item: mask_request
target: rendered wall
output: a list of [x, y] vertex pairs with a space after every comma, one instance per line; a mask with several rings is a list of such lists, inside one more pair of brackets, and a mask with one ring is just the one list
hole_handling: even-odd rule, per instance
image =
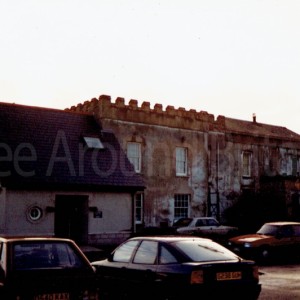
[[[93, 211], [89, 211], [88, 222], [88, 229], [89, 241], [99, 244], [106, 244], [117, 243], [124, 240], [130, 234], [132, 218], [131, 195], [126, 193], [81, 193], [56, 191], [56, 192], [15, 191], [8, 190], [1, 190], [0, 197], [1, 202], [0, 211], [1, 220], [0, 225], [0, 234], [13, 235], [23, 235], [54, 236], [54, 225], [55, 211], [47, 211], [47, 207], [55, 207], [55, 195], [88, 195], [88, 207], [96, 207], [101, 213], [101, 217], [95, 217]], [[28, 218], [28, 209], [33, 206], [37, 206], [43, 209], [43, 215], [41, 219], [34, 222]], [[120, 211], [123, 213], [115, 213]]]

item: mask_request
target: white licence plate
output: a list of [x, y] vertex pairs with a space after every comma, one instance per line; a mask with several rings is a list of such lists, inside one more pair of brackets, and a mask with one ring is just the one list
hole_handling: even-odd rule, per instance
[[237, 280], [242, 278], [242, 272], [238, 271], [236, 272], [221, 272], [216, 274], [217, 279], [218, 281], [227, 280]]
[[43, 294], [34, 296], [34, 300], [70, 300], [70, 298], [69, 293], [53, 293], [51, 294]]

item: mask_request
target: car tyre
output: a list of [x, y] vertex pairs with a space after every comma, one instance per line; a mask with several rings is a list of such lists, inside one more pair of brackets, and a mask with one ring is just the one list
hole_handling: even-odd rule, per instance
[[271, 259], [271, 252], [269, 247], [265, 246], [261, 247], [260, 246], [258, 253], [258, 261], [261, 263], [268, 263]]

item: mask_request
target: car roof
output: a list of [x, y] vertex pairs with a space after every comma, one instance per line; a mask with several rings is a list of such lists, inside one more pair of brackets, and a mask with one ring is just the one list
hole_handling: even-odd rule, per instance
[[178, 219], [179, 220], [187, 220], [202, 219], [217, 219], [214, 217], [183, 217]]
[[207, 241], [211, 241], [211, 239], [203, 238], [199, 237], [183, 236], [185, 235], [179, 236], [181, 235], [177, 236], [178, 235], [174, 236], [142, 236], [130, 238], [130, 240], [148, 240], [157, 241], [168, 242], [172, 242], [188, 240], [196, 240]]
[[11, 242], [36, 241], [40, 241], [55, 242], [59, 242], [57, 241], [64, 242], [73, 242], [72, 240], [64, 238], [52, 237], [31, 236], [0, 236], [0, 242]]
[[274, 222], [268, 222], [263, 225], [273, 225], [277, 226], [290, 225], [300, 225], [300, 222], [288, 221], [278, 221]]
[[192, 219], [215, 219], [217, 218], [211, 217], [195, 217]]

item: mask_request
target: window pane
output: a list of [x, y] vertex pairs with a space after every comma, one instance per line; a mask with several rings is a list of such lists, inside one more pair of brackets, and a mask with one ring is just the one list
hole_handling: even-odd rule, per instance
[[181, 241], [175, 244], [180, 249], [186, 254], [194, 261], [199, 261], [203, 262], [207, 261], [230, 260], [236, 260], [236, 255], [224, 247], [219, 244], [215, 243], [211, 241], [203, 240], [201, 241], [196, 239], [193, 241]]
[[138, 241], [129, 241], [118, 248], [115, 252], [113, 256], [113, 261], [122, 262], [129, 262], [134, 250], [138, 243]]
[[134, 263], [153, 264], [155, 264], [156, 258], [157, 256], [158, 244], [157, 242], [149, 241], [143, 241], [139, 247], [136, 253], [135, 257], [133, 261]]
[[188, 149], [179, 147], [177, 148], [176, 149], [176, 174], [179, 175], [186, 175], [187, 173], [187, 150]]
[[160, 264], [166, 264], [177, 263], [177, 259], [170, 253], [170, 251], [163, 246], [162, 245], [160, 256]]
[[72, 248], [66, 243], [51, 243], [53, 242], [45, 243], [41, 243], [36, 242], [32, 243], [22, 243], [14, 245], [14, 256], [13, 260], [14, 264], [14, 268], [18, 270], [25, 269], [52, 268], [64, 267], [71, 268], [78, 268], [83, 267], [85, 263], [82, 260]]
[[141, 148], [139, 143], [131, 143], [131, 142], [127, 144], [127, 154], [128, 158], [133, 165], [136, 172], [140, 172], [141, 160]]
[[141, 224], [143, 220], [143, 194], [141, 193], [137, 193], [135, 197], [135, 219], [137, 224]]
[[189, 209], [190, 195], [188, 194], [176, 194], [174, 198], [174, 218], [176, 219], [189, 216]]
[[243, 152], [242, 158], [243, 168], [243, 176], [251, 176], [251, 153], [249, 152]]

